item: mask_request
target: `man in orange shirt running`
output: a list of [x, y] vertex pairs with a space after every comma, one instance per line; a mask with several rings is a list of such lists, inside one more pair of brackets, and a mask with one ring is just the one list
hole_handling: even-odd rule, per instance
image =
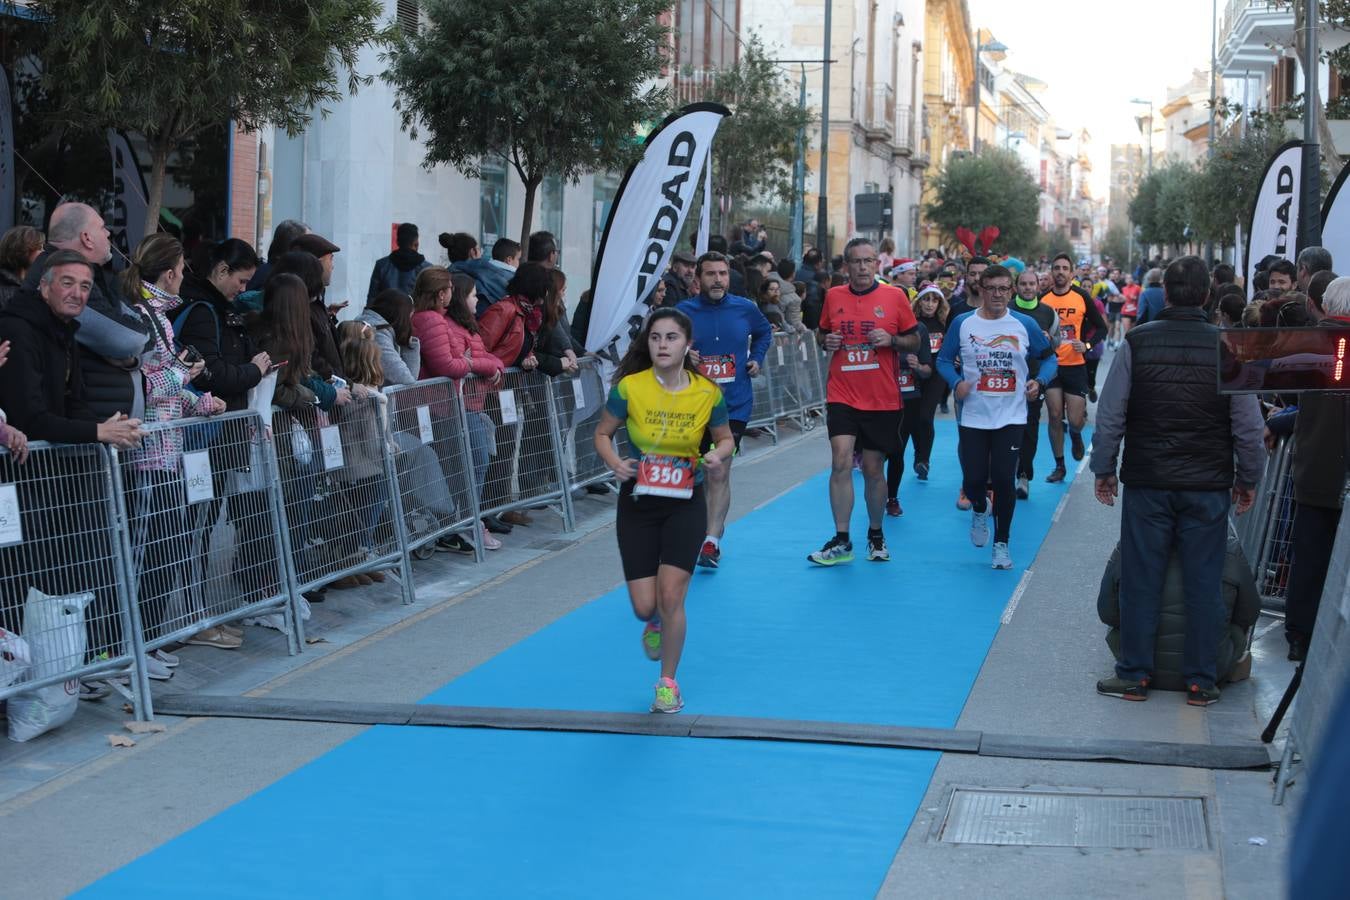
[[1058, 373], [1047, 389], [1045, 395], [1048, 430], [1056, 467], [1045, 480], [1051, 484], [1065, 481], [1063, 417], [1066, 408], [1074, 460], [1081, 460], [1086, 452], [1081, 432], [1086, 422], [1087, 400], [1090, 388], [1085, 355], [1092, 345], [1087, 336], [1092, 334], [1092, 341], [1104, 339], [1107, 332], [1107, 325], [1096, 305], [1086, 292], [1072, 284], [1073, 262], [1067, 254], [1062, 253], [1053, 258], [1051, 267], [1052, 287], [1039, 301], [1055, 309], [1059, 319]]
[[830, 498], [836, 533], [822, 548], [807, 557], [810, 562], [827, 567], [854, 560], [848, 529], [854, 503], [852, 472], [855, 449], [860, 451], [869, 523], [868, 560], [885, 562], [890, 558], [881, 527], [886, 495], [883, 464], [886, 455], [898, 452], [902, 401], [898, 380], [899, 354], [918, 350], [918, 324], [907, 297], [900, 289], [877, 282], [877, 251], [870, 239], [856, 238], [846, 244], [844, 257], [849, 283], [829, 289], [825, 297], [817, 335], [818, 343], [832, 355], [827, 386], [827, 430], [831, 445]]

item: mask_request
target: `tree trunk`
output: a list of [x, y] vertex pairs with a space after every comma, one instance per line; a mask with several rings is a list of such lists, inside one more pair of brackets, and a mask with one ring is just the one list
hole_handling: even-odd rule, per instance
[[[522, 248], [522, 260], [527, 259], [529, 238], [532, 230], [534, 206], [537, 192], [542, 180], [542, 175], [532, 174], [530, 177], [523, 179], [525, 190], [525, 202], [522, 221], [520, 241]], [[556, 236], [560, 241], [560, 236]]]
[[147, 210], [143, 238], [154, 234], [159, 230], [160, 212], [164, 191], [164, 184], [166, 176], [167, 162], [170, 150], [167, 139], [151, 143], [152, 154], [150, 180], [148, 187]]

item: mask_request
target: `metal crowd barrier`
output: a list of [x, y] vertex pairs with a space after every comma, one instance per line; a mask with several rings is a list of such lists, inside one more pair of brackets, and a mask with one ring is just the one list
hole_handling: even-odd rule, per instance
[[440, 378], [387, 388], [391, 437], [397, 452], [395, 470], [405, 519], [409, 553], [420, 560], [432, 556], [436, 540], [456, 532], [468, 532], [478, 561], [483, 560], [484, 552], [481, 539], [479, 483], [490, 456], [488, 443], [492, 427], [482, 410], [482, 397], [471, 392], [462, 397], [460, 384], [448, 378]]
[[329, 415], [314, 407], [273, 411], [272, 424], [287, 529], [281, 529], [283, 542], [288, 542], [297, 593], [309, 592], [348, 576], [398, 567], [403, 602], [413, 603], [405, 519], [395, 471], [395, 443], [389, 432], [387, 398], [376, 392], [335, 407]]
[[[126, 676], [137, 718], [153, 717], [145, 655], [211, 628], [250, 618], [275, 617], [293, 654], [304, 650], [304, 594], [350, 575], [396, 569], [403, 601], [414, 602], [409, 556], [427, 557], [440, 537], [467, 531], [481, 561], [480, 520], [485, 516], [545, 504], [557, 509], [567, 530], [575, 528], [572, 493], [613, 479], [592, 443], [609, 389], [606, 369], [587, 358], [576, 375], [556, 378], [509, 369], [499, 381], [432, 379], [357, 398], [327, 414], [313, 407], [272, 411], [268, 422], [254, 410], [145, 425], [142, 445], [121, 451], [98, 444], [70, 446], [34, 442], [25, 464], [0, 451], [0, 700], [56, 684], [78, 694], [80, 680]], [[757, 415], [749, 424], [776, 431], [781, 420], [812, 428], [812, 412], [823, 408], [827, 358], [808, 335], [778, 334], [755, 386]], [[615, 437], [619, 453], [629, 452], [623, 429]]]
[[481, 394], [485, 402], [483, 410], [493, 427], [493, 450], [481, 488], [481, 513], [486, 516], [541, 506], [552, 507], [561, 515], [566, 532], [575, 529], [570, 492], [563, 483], [564, 461], [561, 429], [555, 401], [555, 393], [546, 375], [509, 369], [494, 383], [470, 376], [463, 381], [466, 394]]
[[1292, 474], [1292, 459], [1295, 448], [1293, 437], [1281, 438], [1267, 460], [1252, 509], [1244, 516], [1234, 518], [1233, 526], [1255, 578], [1264, 611], [1279, 614], [1284, 613], [1290, 567], [1292, 560], [1291, 538], [1294, 509]]
[[137, 598], [142, 646], [147, 652], [185, 640], [202, 631], [241, 620], [277, 614], [284, 623], [291, 654], [301, 651], [304, 629], [297, 610], [276, 491], [276, 459], [262, 419], [255, 411], [241, 411], [207, 419], [191, 419], [143, 425], [145, 436], [137, 448], [121, 451], [110, 447], [115, 502], [127, 527], [119, 531], [133, 595]]
[[[20, 465], [7, 451], [0, 450], [0, 625], [9, 634], [0, 636], [0, 700], [60, 684], [72, 703], [80, 692], [80, 679], [129, 673], [130, 693], [137, 719], [151, 716], [138, 606], [129, 599], [130, 573], [118, 535], [127, 532], [117, 501], [112, 460], [103, 445], [55, 445], [33, 441], [27, 461]], [[11, 704], [11, 720], [18, 713]]]

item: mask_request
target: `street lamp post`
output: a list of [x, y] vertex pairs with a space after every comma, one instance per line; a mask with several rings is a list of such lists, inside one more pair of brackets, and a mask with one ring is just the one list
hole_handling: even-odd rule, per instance
[[980, 63], [979, 57], [981, 52], [1006, 52], [1008, 48], [996, 39], [985, 44], [978, 43], [978, 29], [976, 35], [976, 48], [974, 64], [974, 114], [972, 148], [973, 155], [978, 155], [979, 145], [980, 94], [981, 90]]
[[832, 0], [825, 0], [823, 28], [823, 62], [821, 112], [821, 138], [820, 145], [818, 205], [817, 210], [816, 246], [826, 258], [830, 257], [827, 196], [829, 169], [829, 146], [830, 113], [829, 109], [830, 95], [830, 62], [833, 58], [832, 53]]
[[1152, 100], [1136, 99], [1129, 101], [1133, 104], [1147, 105], [1149, 107], [1148, 124], [1148, 174], [1152, 175], [1153, 169], [1153, 145], [1152, 136], [1154, 128], [1154, 104]]
[[1316, 119], [1321, 106], [1318, 94], [1319, 70], [1318, 33], [1318, 0], [1306, 0], [1303, 18], [1303, 66], [1305, 86], [1304, 97], [1304, 124], [1297, 246], [1299, 252], [1307, 247], [1321, 245], [1320, 189], [1320, 145]]

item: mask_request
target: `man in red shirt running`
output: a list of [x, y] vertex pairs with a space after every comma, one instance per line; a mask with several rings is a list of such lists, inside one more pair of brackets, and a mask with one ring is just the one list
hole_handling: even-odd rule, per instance
[[848, 529], [854, 503], [852, 472], [855, 449], [860, 451], [869, 523], [868, 560], [885, 561], [890, 559], [881, 526], [887, 493], [883, 466], [886, 455], [898, 452], [902, 401], [898, 380], [899, 354], [917, 350], [919, 326], [903, 290], [877, 282], [878, 253], [870, 239], [856, 238], [846, 244], [844, 257], [849, 283], [829, 289], [825, 297], [817, 335], [818, 343], [832, 355], [827, 386], [827, 430], [831, 445], [832, 466], [829, 491], [836, 532], [822, 548], [807, 557], [810, 562], [827, 567], [854, 560]]

